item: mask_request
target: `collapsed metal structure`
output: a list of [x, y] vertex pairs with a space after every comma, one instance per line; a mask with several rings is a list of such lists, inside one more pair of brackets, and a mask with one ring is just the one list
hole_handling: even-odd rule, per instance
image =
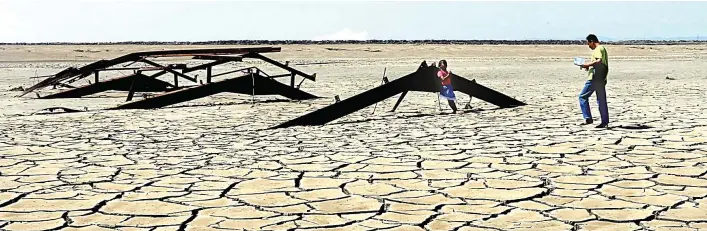
[[[194, 49], [190, 50], [168, 50], [133, 53], [109, 60], [101, 60], [78, 68], [70, 67], [26, 89], [20, 96], [48, 86], [64, 86], [72, 89], [41, 97], [45, 99], [58, 98], [76, 98], [110, 90], [123, 91], [128, 91], [127, 101], [131, 101], [135, 92], [166, 92], [163, 94], [127, 103], [111, 109], [144, 109], [157, 108], [224, 92], [228, 92], [258, 95], [269, 95], [278, 94], [288, 98], [298, 100], [313, 99], [318, 97], [298, 89], [306, 78], [316, 82], [316, 74], [310, 75], [289, 66], [266, 57], [260, 53], [281, 52], [280, 47], [254, 47], [252, 48]], [[259, 59], [290, 72], [282, 75], [269, 75], [256, 67], [250, 67], [216, 74], [212, 73], [212, 67], [232, 62], [241, 62], [245, 58]], [[198, 60], [209, 60], [210, 62], [189, 67], [185, 64], [173, 64], [163, 65], [149, 59], [163, 58], [168, 57], [191, 57]], [[206, 70], [206, 83], [199, 81], [200, 85], [179, 87], [179, 78], [184, 79], [197, 84], [197, 77], [187, 74], [199, 70]], [[133, 74], [101, 81], [99, 72], [131, 70]], [[74, 87], [70, 85], [75, 82], [94, 75], [94, 82], [80, 87]], [[234, 73], [243, 73], [241, 76], [213, 82], [212, 78]], [[174, 84], [156, 78], [166, 74], [174, 74]], [[282, 77], [290, 77], [290, 85], [283, 84], [274, 79]], [[138, 62], [147, 64], [152, 67], [128, 67]], [[297, 75], [304, 77], [299, 84], [295, 85]], [[157, 72], [149, 75], [144, 73], [151, 71]], [[117, 68], [112, 66], [129, 63]]]
[[[259, 53], [281, 52], [281, 47], [255, 47], [247, 48], [172, 50], [133, 53], [109, 60], [101, 60], [78, 68], [70, 67], [26, 89], [19, 97], [38, 89], [50, 86], [63, 86], [71, 89], [41, 97], [45, 99], [58, 98], [76, 98], [110, 90], [127, 91], [127, 103], [108, 109], [146, 109], [157, 108], [188, 101], [224, 92], [258, 95], [272, 95], [276, 94], [295, 100], [313, 99], [318, 97], [299, 89], [305, 79], [316, 81], [316, 74], [310, 75], [289, 66], [289, 62], [284, 64], [263, 56]], [[393, 81], [384, 80], [385, 84], [341, 101], [337, 98], [336, 103], [283, 123], [271, 128], [281, 128], [306, 125], [322, 125], [399, 94], [400, 96], [392, 110], [395, 111], [409, 91], [428, 92], [439, 92], [441, 84], [435, 73], [440, 70], [433, 64], [429, 66], [424, 60], [416, 71]], [[451, 79], [455, 90], [503, 108], [527, 105], [522, 102], [453, 73]], [[245, 58], [259, 59], [290, 72], [282, 75], [269, 75], [255, 66], [214, 74], [212, 67], [232, 62], [241, 62]], [[188, 57], [199, 60], [209, 60], [210, 62], [189, 67], [185, 64], [171, 64], [163, 65], [149, 59], [166, 57]], [[100, 81], [100, 72], [130, 70], [132, 74]], [[163, 92], [165, 93], [132, 102], [135, 92]], [[94, 82], [80, 87], [74, 87], [69, 84], [94, 75]], [[206, 70], [206, 83], [197, 80], [197, 76], [187, 75], [198, 70]], [[212, 81], [212, 78], [234, 73], [243, 73], [238, 77]], [[174, 84], [156, 78], [166, 74], [174, 74]], [[179, 87], [179, 78], [200, 84]], [[278, 82], [275, 78], [290, 77], [290, 85]], [[144, 63], [152, 67], [128, 67], [138, 62]], [[297, 75], [304, 77], [299, 84], [295, 85]], [[144, 72], [157, 71], [149, 75]], [[129, 63], [120, 67], [112, 66]]]
[[[322, 125], [367, 107], [391, 97], [397, 94], [401, 94], [392, 111], [395, 111], [406, 95], [409, 91], [428, 92], [439, 92], [441, 84], [435, 73], [441, 69], [433, 65], [428, 65], [423, 61], [417, 71], [395, 80], [387, 82], [380, 86], [349, 98], [320, 109], [283, 123], [271, 128], [282, 128], [294, 126], [311, 125]], [[452, 77], [451, 81], [455, 91], [459, 91], [474, 97], [503, 108], [522, 106], [526, 104], [511, 97], [479, 84], [474, 80], [469, 80], [452, 73]]]

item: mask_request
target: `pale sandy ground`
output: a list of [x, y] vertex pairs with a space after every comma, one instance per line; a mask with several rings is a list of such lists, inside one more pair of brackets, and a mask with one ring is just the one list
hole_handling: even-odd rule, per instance
[[[608, 46], [611, 69], [608, 88], [611, 129], [599, 129], [577, 126], [582, 120], [577, 100], [586, 73], [571, 65], [573, 56], [589, 56], [587, 46], [564, 46], [300, 45], [283, 47], [283, 52], [267, 56], [294, 64], [332, 61], [336, 63], [295, 66], [308, 73], [318, 73], [318, 82], [304, 82], [302, 89], [326, 98], [311, 101], [265, 103], [279, 96], [258, 96], [253, 108], [248, 95], [224, 94], [156, 110], [101, 111], [124, 102], [125, 93], [116, 92], [80, 99], [38, 100], [33, 92], [22, 98], [12, 98], [19, 93], [8, 89], [35, 83], [29, 76], [51, 74], [64, 68], [140, 50], [195, 47], [123, 46], [0, 46], [0, 195], [0, 230], [307, 230], [690, 230], [707, 229], [707, 105], [707, 46]], [[346, 98], [378, 85], [385, 66], [391, 80], [414, 71], [422, 60], [437, 60], [447, 58], [452, 71], [530, 104], [515, 109], [502, 109], [475, 99], [471, 103], [478, 110], [455, 115], [441, 115], [433, 93], [410, 93], [397, 113], [389, 113], [395, 98], [369, 108], [323, 126], [262, 130], [332, 103], [334, 94]], [[44, 108], [58, 106], [89, 111], [47, 115], [30, 115]], [[635, 124], [650, 126], [643, 129], [625, 129], [617, 126]], [[461, 107], [469, 97], [458, 93]], [[58, 90], [48, 89], [40, 91], [41, 96]], [[597, 118], [595, 98], [590, 103]], [[247, 63], [224, 67], [231, 68], [253, 64]], [[79, 49], [101, 52], [75, 52]]]

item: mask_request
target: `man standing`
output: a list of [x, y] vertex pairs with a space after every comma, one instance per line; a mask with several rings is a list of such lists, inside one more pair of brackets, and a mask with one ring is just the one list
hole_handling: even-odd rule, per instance
[[580, 69], [585, 68], [588, 72], [588, 78], [579, 96], [580, 107], [585, 121], [584, 125], [591, 124], [594, 122], [593, 121], [588, 101], [593, 92], [597, 92], [597, 101], [601, 118], [601, 123], [595, 128], [604, 128], [608, 126], [609, 120], [608, 108], [607, 103], [605, 87], [607, 82], [607, 77], [609, 68], [608, 63], [608, 55], [606, 49], [600, 43], [596, 35], [590, 34], [586, 37], [588, 47], [593, 50], [589, 63], [581, 65]]

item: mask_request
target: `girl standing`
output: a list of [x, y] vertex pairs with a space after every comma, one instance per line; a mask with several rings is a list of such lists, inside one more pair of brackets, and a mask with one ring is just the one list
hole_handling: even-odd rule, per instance
[[452, 87], [451, 80], [451, 72], [447, 70], [447, 60], [440, 60], [439, 65], [440, 71], [438, 71], [437, 75], [441, 80], [441, 90], [440, 95], [447, 100], [454, 113], [456, 113], [457, 109], [455, 102], [456, 98]]

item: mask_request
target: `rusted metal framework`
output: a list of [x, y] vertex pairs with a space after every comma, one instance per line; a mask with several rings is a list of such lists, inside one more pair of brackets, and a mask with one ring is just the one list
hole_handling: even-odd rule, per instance
[[[272, 128], [282, 128], [294, 126], [315, 125], [322, 125], [352, 113], [396, 95], [401, 94], [392, 111], [395, 111], [406, 95], [408, 91], [431, 92], [439, 92], [441, 84], [436, 75], [439, 68], [433, 65], [429, 66], [423, 61], [417, 71], [387, 83], [344, 100], [338, 101], [333, 104], [278, 125]], [[503, 108], [522, 106], [526, 104], [513, 98], [479, 84], [474, 80], [469, 80], [453, 74], [451, 80], [455, 90]]]
[[[48, 86], [67, 86], [72, 89], [41, 97], [46, 99], [53, 98], [71, 98], [85, 96], [109, 90], [128, 91], [127, 101], [132, 101], [135, 92], [167, 92], [153, 98], [126, 104], [119, 106], [113, 109], [144, 108], [155, 108], [186, 101], [222, 92], [231, 92], [260, 95], [280, 94], [291, 99], [304, 100], [318, 97], [298, 89], [306, 79], [316, 81], [316, 74], [307, 74], [289, 66], [289, 62], [284, 64], [264, 56], [260, 53], [281, 52], [281, 47], [254, 47], [252, 48], [194, 49], [190, 50], [170, 50], [133, 53], [109, 60], [102, 60], [77, 68], [70, 67], [26, 89], [20, 96]], [[256, 67], [252, 67], [215, 74], [212, 67], [232, 62], [241, 62], [245, 58], [258, 59], [283, 69], [289, 73], [278, 75], [269, 75]], [[155, 59], [169, 57], [188, 57], [199, 60], [206, 60], [210, 62], [189, 67], [185, 64], [171, 64], [165, 65], [157, 63]], [[123, 70], [134, 72], [130, 75], [104, 80], [100, 79], [100, 72]], [[94, 82], [84, 86], [74, 87], [70, 84], [90, 76], [94, 77]], [[235, 73], [244, 73], [240, 77], [213, 82], [212, 78]], [[206, 70], [206, 84], [189, 74], [200, 70]], [[167, 74], [174, 74], [174, 82], [170, 83], [156, 78]], [[180, 87], [179, 78], [201, 85], [185, 86]], [[274, 79], [283, 77], [290, 77], [290, 85], [282, 84]], [[137, 63], [144, 63], [150, 67], [129, 67]], [[302, 81], [295, 86], [296, 76], [303, 77]], [[157, 72], [149, 75], [145, 72]]]

